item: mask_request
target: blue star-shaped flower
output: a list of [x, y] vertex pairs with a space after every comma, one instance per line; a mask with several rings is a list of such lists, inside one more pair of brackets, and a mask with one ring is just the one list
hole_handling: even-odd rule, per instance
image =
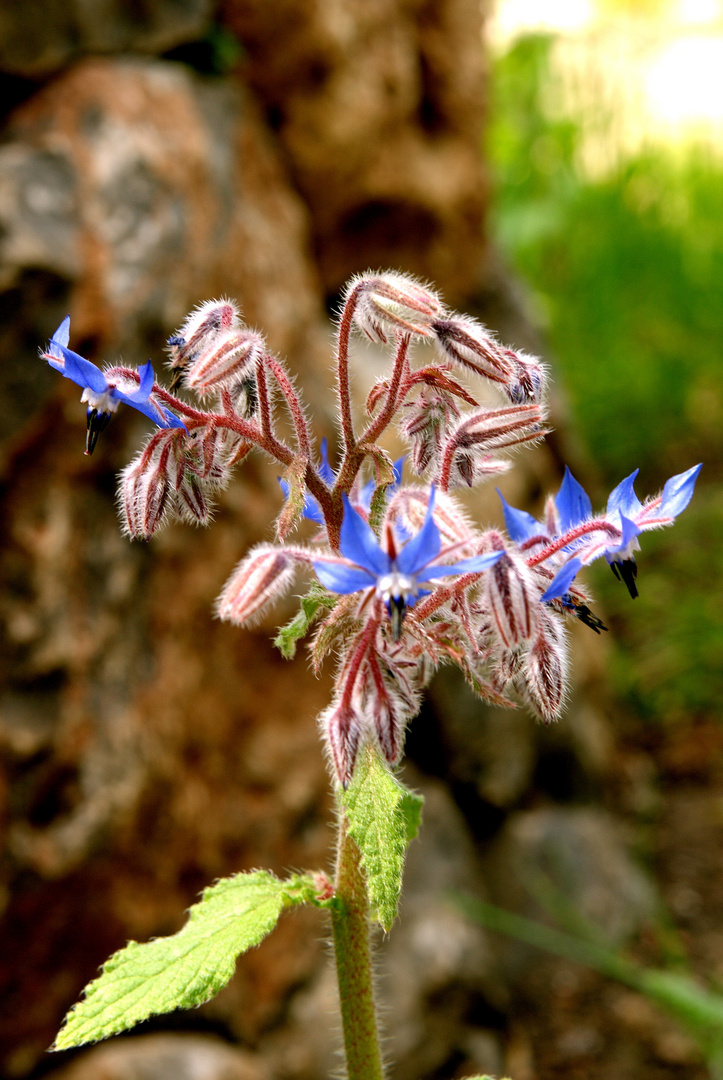
[[401, 635], [401, 626], [406, 610], [414, 605], [420, 597], [429, 594], [422, 584], [441, 577], [481, 572], [496, 562], [504, 552], [497, 551], [461, 560], [449, 565], [437, 562], [446, 554], [433, 515], [435, 492], [432, 488], [424, 522], [420, 530], [398, 550], [390, 528], [387, 532], [387, 549], [381, 547], [371, 527], [344, 496], [344, 514], [340, 537], [340, 550], [347, 562], [318, 559], [313, 564], [318, 577], [327, 590], [341, 594], [350, 594], [372, 588], [385, 603], [391, 620], [393, 640], [398, 641]]
[[87, 421], [86, 454], [91, 454], [95, 448], [98, 438], [120, 403], [127, 404], [148, 417], [158, 426], [164, 428], [180, 427], [185, 429], [185, 425], [169, 410], [151, 400], [150, 396], [155, 380], [152, 366], [150, 361], [139, 369], [140, 383], [136, 391], [124, 392], [108, 381], [102, 371], [94, 364], [69, 349], [70, 317], [66, 316], [50, 340], [48, 350], [42, 354], [52, 367], [84, 389], [80, 400], [88, 404]]
[[[637, 569], [634, 552], [639, 550], [639, 535], [644, 531], [670, 524], [688, 506], [702, 465], [698, 465], [667, 480], [660, 496], [641, 503], [635, 494], [634, 483], [638, 469], [627, 477], [610, 493], [605, 514], [595, 519], [589, 497], [567, 468], [561, 487], [553, 502], [553, 517], [552, 528], [539, 522], [526, 512], [510, 507], [501, 496], [506, 527], [511, 538], [520, 545], [537, 539], [544, 544], [550, 544], [588, 522], [599, 521], [600, 528], [575, 537], [558, 552], [573, 554], [558, 571], [541, 597], [543, 601], [564, 599], [579, 570], [603, 555], [617, 577], [624, 582], [633, 598], [638, 595], [636, 581]], [[613, 526], [606, 534], [604, 525]]]

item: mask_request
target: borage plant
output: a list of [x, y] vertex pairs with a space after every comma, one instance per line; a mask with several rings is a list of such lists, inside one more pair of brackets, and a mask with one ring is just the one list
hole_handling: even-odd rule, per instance
[[[270, 353], [262, 336], [243, 325], [230, 300], [204, 302], [169, 340], [171, 391], [156, 383], [151, 366], [102, 370], [69, 349], [69, 318], [60, 325], [43, 356], [57, 370], [81, 386], [88, 406], [88, 454], [121, 402], [143, 412], [158, 428], [120, 477], [118, 500], [124, 531], [133, 539], [147, 539], [172, 518], [208, 525], [214, 491], [228, 483], [234, 466], [256, 448], [283, 468], [283, 505], [276, 522], [276, 541], [251, 548], [233, 572], [218, 601], [219, 617], [247, 626], [290, 589], [299, 569], [314, 576], [296, 617], [279, 631], [276, 643], [287, 658], [309, 632], [315, 670], [333, 653], [337, 667], [333, 699], [318, 721], [339, 803], [335, 879], [319, 871], [280, 879], [264, 871], [237, 874], [206, 889], [180, 933], [145, 944], [132, 943], [112, 957], [69, 1015], [55, 1045], [59, 1050], [109, 1036], [156, 1014], [205, 1002], [230, 979], [238, 956], [271, 931], [284, 908], [306, 902], [328, 910], [331, 921], [349, 1080], [378, 1080], [383, 1075], [369, 951], [370, 915], [388, 932], [396, 915], [406, 848], [420, 825], [421, 800], [396, 777], [407, 724], [419, 709], [422, 691], [439, 664], [456, 664], [481, 700], [513, 708], [520, 698], [547, 723], [560, 715], [569, 679], [565, 620], [575, 616], [597, 633], [604, 629], [577, 574], [587, 564], [603, 555], [634, 597], [637, 593], [635, 555], [642, 531], [670, 524], [691, 499], [700, 465], [668, 480], [661, 494], [640, 503], [633, 488], [634, 472], [613, 490], [604, 513], [594, 514], [589, 497], [568, 471], [540, 521], [502, 502], [506, 531], [475, 528], [450, 490], [473, 486], [510, 468], [500, 453], [546, 435], [545, 374], [540, 361], [500, 345], [476, 320], [450, 312], [432, 290], [399, 273], [360, 276], [347, 287], [336, 342], [339, 463], [334, 471], [323, 440], [318, 454], [304, 405], [284, 363]], [[355, 424], [350, 389], [349, 346], [354, 328], [390, 351], [390, 368], [369, 392], [362, 430]], [[497, 407], [481, 405], [457, 372], [492, 383], [505, 400]], [[409, 449], [403, 462], [394, 463], [378, 441], [393, 427]], [[434, 345], [434, 361], [415, 367], [409, 352], [414, 339]], [[308, 545], [287, 542], [304, 517], [319, 527]], [[289, 415], [293, 441], [280, 434], [273, 403], [279, 394]], [[198, 398], [193, 406], [174, 392], [180, 386]], [[402, 482], [404, 468], [415, 480]]]

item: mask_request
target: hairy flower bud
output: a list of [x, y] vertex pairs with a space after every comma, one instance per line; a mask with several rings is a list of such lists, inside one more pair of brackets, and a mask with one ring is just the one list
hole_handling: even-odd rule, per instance
[[289, 590], [295, 575], [295, 561], [281, 549], [266, 544], [254, 547], [238, 565], [226, 583], [217, 604], [217, 613], [220, 618], [238, 624], [249, 624], [261, 618], [265, 611]]
[[262, 336], [251, 331], [235, 329], [227, 329], [216, 334], [207, 347], [200, 350], [185, 370], [184, 383], [201, 397], [218, 390], [245, 383], [253, 373], [257, 360], [264, 355], [265, 342]]
[[497, 532], [489, 532], [486, 539], [492, 550], [504, 550], [504, 554], [487, 572], [484, 579], [486, 598], [492, 613], [491, 630], [505, 650], [527, 643], [537, 631], [541, 609], [540, 594], [533, 571], [529, 569], [523, 557], [513, 551], [505, 550], [503, 538]]
[[177, 429], [155, 433], [148, 442], [145, 449], [120, 473], [118, 491], [118, 505], [124, 532], [133, 539], [149, 539], [165, 522], [172, 505], [172, 498], [177, 476], [177, 462], [174, 452], [186, 436]]
[[198, 306], [187, 318], [182, 327], [168, 339], [169, 365], [174, 372], [171, 388], [173, 390], [178, 386], [184, 370], [202, 353], [210, 350], [220, 335], [239, 328], [240, 318], [237, 305], [230, 299], [208, 301]]
[[536, 357], [530, 357], [521, 352], [515, 354], [514, 365], [514, 376], [504, 384], [503, 389], [509, 400], [515, 404], [521, 404], [541, 401], [545, 393], [546, 377], [544, 367]]
[[319, 717], [319, 726], [327, 746], [331, 763], [340, 784], [346, 789], [351, 779], [364, 728], [363, 720], [353, 706], [342, 701], [337, 701], [327, 708]]
[[356, 303], [353, 316], [355, 324], [373, 341], [385, 344], [398, 332], [424, 337], [432, 336], [430, 328], [435, 319], [442, 317], [445, 310], [436, 293], [408, 275], [390, 272], [379, 275], [365, 275], [352, 279], [347, 289], [345, 303], [356, 293]]
[[438, 346], [443, 356], [454, 363], [467, 368], [495, 382], [506, 383], [516, 375], [514, 363], [516, 355], [513, 351], [500, 346], [483, 325], [471, 317], [454, 315], [447, 318], [436, 320], [432, 325]]
[[411, 465], [414, 472], [420, 474], [438, 458], [443, 437], [449, 424], [459, 419], [460, 411], [451, 395], [442, 391], [426, 388], [421, 391], [416, 401], [406, 403], [404, 407], [406, 415], [400, 426], [400, 434], [411, 443]]
[[561, 620], [543, 608], [539, 614], [539, 629], [523, 667], [525, 687], [531, 704], [545, 722], [549, 723], [557, 718], [563, 705], [567, 684], [568, 658], [568, 649], [564, 629]]
[[471, 487], [478, 479], [503, 472], [509, 467], [507, 462], [492, 457], [490, 452], [542, 438], [546, 432], [542, 425], [544, 415], [541, 407], [533, 403], [495, 409], [481, 408], [463, 418], [449, 434], [442, 453], [438, 477], [442, 487], [446, 488], [462, 481]]

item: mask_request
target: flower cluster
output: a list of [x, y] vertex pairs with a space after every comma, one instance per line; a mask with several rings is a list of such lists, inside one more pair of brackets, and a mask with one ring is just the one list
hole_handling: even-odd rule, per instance
[[[575, 616], [597, 633], [605, 629], [577, 576], [586, 565], [603, 555], [634, 598], [637, 594], [635, 554], [643, 531], [671, 524], [691, 499], [700, 465], [669, 479], [660, 494], [641, 503], [634, 491], [635, 472], [614, 488], [604, 512], [596, 515], [586, 492], [567, 469], [558, 494], [547, 501], [542, 521], [501, 501], [506, 531], [472, 526], [453, 493], [455, 486], [472, 486], [510, 467], [505, 451], [546, 435], [545, 372], [541, 361], [500, 345], [481, 323], [450, 311], [432, 289], [400, 273], [366, 274], [349, 283], [339, 321], [336, 358], [339, 417], [338, 467], [331, 468], [326, 438], [317, 454], [306, 411], [286, 365], [269, 352], [261, 335], [243, 324], [236, 305], [225, 299], [200, 305], [168, 340], [171, 389], [156, 384], [150, 362], [137, 371], [122, 367], [100, 368], [69, 350], [69, 320], [65, 319], [42, 354], [50, 365], [81, 386], [88, 409], [88, 454], [121, 402], [142, 412], [157, 428], [120, 477], [119, 506], [124, 529], [131, 538], [148, 538], [173, 517], [205, 525], [210, 521], [213, 492], [228, 482], [234, 467], [255, 447], [278, 462], [283, 501], [276, 524], [277, 541], [252, 548], [233, 571], [217, 603], [219, 617], [248, 626], [290, 589], [299, 569], [314, 577], [300, 613], [279, 636], [288, 646], [309, 632], [315, 668], [331, 653], [338, 658], [334, 695], [319, 721], [336, 780], [348, 785], [361, 744], [373, 740], [393, 768], [400, 759], [407, 722], [417, 713], [424, 687], [438, 664], [455, 663], [481, 699], [514, 708], [520, 698], [548, 723], [561, 713], [569, 678], [566, 620]], [[352, 412], [350, 346], [354, 329], [390, 349], [390, 368], [368, 394], [365, 422], [359, 430]], [[410, 351], [415, 338], [435, 345], [436, 361], [415, 367]], [[378, 440], [392, 428], [406, 445], [405, 456], [394, 462]], [[476, 379], [501, 391], [502, 403], [483, 405], [475, 390]], [[280, 435], [273, 401], [282, 398], [294, 437]], [[287, 537], [306, 519], [315, 527], [306, 543], [290, 544]], [[195, 396], [193, 404], [174, 391]]]

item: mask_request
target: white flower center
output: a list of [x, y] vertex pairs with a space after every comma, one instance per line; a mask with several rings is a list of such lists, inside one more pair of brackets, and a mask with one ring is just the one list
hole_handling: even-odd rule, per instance
[[88, 404], [89, 408], [94, 409], [99, 413], [116, 413], [120, 400], [113, 395], [113, 387], [102, 393], [97, 393], [86, 387], [81, 397], [81, 402]]
[[418, 588], [415, 577], [394, 570], [378, 579], [376, 588], [377, 595], [387, 604], [393, 599], [401, 599], [407, 602], [409, 598], [417, 594]]

